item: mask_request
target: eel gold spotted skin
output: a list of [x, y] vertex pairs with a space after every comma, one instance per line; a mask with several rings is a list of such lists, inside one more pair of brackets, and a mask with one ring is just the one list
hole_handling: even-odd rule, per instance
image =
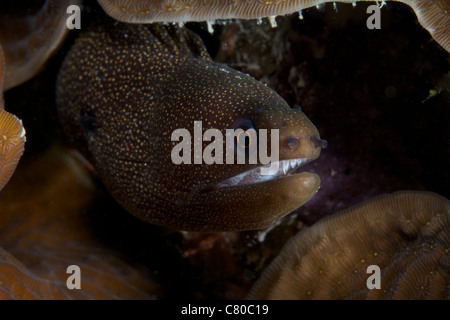
[[[268, 226], [311, 199], [320, 186], [320, 178], [314, 173], [293, 173], [302, 165], [317, 158], [325, 144], [314, 125], [298, 108], [290, 108], [284, 100], [271, 89], [247, 75], [212, 61], [199, 37], [187, 30], [176, 26], [152, 25], [134, 25], [113, 22], [90, 29], [79, 37], [69, 52], [61, 68], [57, 83], [57, 103], [60, 117], [67, 135], [95, 166], [103, 182], [118, 202], [131, 213], [148, 222], [180, 230], [213, 232], [218, 231], [260, 229]], [[170, 137], [175, 129], [184, 128], [193, 133], [194, 121], [202, 121], [203, 129], [217, 128], [224, 134], [226, 129], [244, 128], [267, 129], [279, 129], [279, 170], [268, 176], [261, 176], [261, 162], [249, 164], [175, 164], [171, 161], [171, 151], [175, 144]], [[267, 134], [270, 147], [271, 134]]]

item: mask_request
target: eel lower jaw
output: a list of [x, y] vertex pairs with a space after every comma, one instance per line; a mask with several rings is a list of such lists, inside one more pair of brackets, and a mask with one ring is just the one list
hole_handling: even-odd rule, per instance
[[315, 159], [307, 158], [298, 158], [292, 159], [278, 161], [265, 165], [254, 168], [220, 182], [215, 186], [215, 190], [222, 188], [231, 187], [242, 186], [246, 185], [259, 183], [276, 179], [287, 176], [293, 175], [296, 170], [307, 163]]

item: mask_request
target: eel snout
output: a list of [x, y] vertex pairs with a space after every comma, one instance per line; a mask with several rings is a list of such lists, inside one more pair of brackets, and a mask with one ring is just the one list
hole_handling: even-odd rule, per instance
[[[210, 218], [223, 228], [233, 230], [242, 230], [259, 229], [267, 227], [307, 202], [315, 195], [320, 186], [320, 179], [317, 174], [306, 172], [301, 172], [301, 167], [319, 157], [322, 148], [326, 147], [326, 141], [321, 139], [315, 126], [304, 115], [294, 114], [293, 118], [302, 120], [301, 123], [297, 122], [280, 128], [279, 147], [279, 160], [268, 164], [255, 167], [219, 182], [214, 189], [201, 195], [201, 202], [209, 208]], [[193, 199], [192, 204], [200, 199]], [[223, 210], [213, 210], [219, 207]]]
[[300, 129], [296, 128], [284, 128], [280, 130], [279, 148], [279, 160], [273, 161], [267, 164], [258, 166], [220, 182], [216, 186], [216, 188], [233, 187], [253, 184], [280, 178], [294, 174], [302, 166], [318, 158], [320, 154], [321, 149], [326, 147], [327, 141], [321, 139], [315, 127], [312, 124]]

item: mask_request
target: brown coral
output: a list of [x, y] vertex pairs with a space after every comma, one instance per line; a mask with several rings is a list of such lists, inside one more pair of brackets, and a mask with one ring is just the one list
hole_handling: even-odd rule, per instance
[[[249, 299], [448, 299], [450, 295], [450, 205], [448, 200], [434, 193], [405, 191], [378, 197], [327, 218], [307, 229], [302, 231], [288, 242], [279, 255], [264, 272], [249, 294]], [[370, 265], [377, 265], [381, 270], [381, 289], [369, 289], [366, 284], [370, 274], [366, 271]]]
[[[0, 246], [0, 284], [0, 299], [151, 299], [158, 293], [158, 286], [150, 270], [103, 243], [100, 236], [94, 232], [90, 217], [86, 215], [86, 210], [96, 194], [92, 181], [85, 170], [73, 159], [58, 147], [53, 147], [32, 162], [22, 167], [16, 179], [5, 188], [0, 196]], [[65, 285], [71, 274], [66, 271], [71, 264], [80, 267], [80, 289], [70, 289]], [[52, 168], [50, 174], [47, 168]]]
[[[120, 21], [131, 23], [170, 22], [199, 21], [222, 19], [254, 19], [264, 17], [271, 17], [297, 12], [304, 9], [332, 1], [322, 0], [281, 0], [267, 1], [257, 0], [253, 1], [239, 0], [215, 0], [206, 2], [191, 0], [138, 0], [134, 1], [116, 0], [98, 0], [107, 13], [112, 17]], [[439, 43], [448, 51], [450, 51], [450, 31], [449, 0], [396, 0], [410, 6], [415, 12], [421, 25], [428, 30], [435, 39]], [[333, 2], [355, 3], [355, 0], [341, 0]], [[276, 25], [272, 17], [271, 23]], [[372, 1], [370, 0], [358, 0], [362, 1]]]
[[66, 12], [68, 6], [80, 4], [80, 0], [67, 0], [61, 1], [51, 0], [47, 0], [38, 8], [29, 7], [24, 10], [19, 10], [10, 4], [2, 4], [0, 12], [0, 43], [3, 47], [6, 62], [4, 91], [21, 84], [33, 77], [36, 73], [40, 71], [51, 54], [57, 50], [67, 34], [69, 30], [66, 26], [66, 21], [69, 16]]

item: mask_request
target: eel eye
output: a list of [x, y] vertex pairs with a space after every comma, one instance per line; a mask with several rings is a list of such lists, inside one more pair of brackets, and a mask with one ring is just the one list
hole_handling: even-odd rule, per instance
[[252, 121], [248, 119], [240, 119], [235, 123], [234, 127], [235, 131], [237, 129], [241, 129], [245, 131], [246, 131], [249, 129], [255, 129]]
[[[240, 119], [235, 123], [234, 128], [234, 129], [236, 133], [236, 137], [235, 141], [237, 147], [247, 149], [251, 147], [256, 141], [254, 141], [255, 128], [251, 120], [247, 119]], [[253, 132], [249, 131], [251, 128]], [[237, 132], [238, 130], [241, 132]], [[242, 131], [239, 130], [240, 128]]]

